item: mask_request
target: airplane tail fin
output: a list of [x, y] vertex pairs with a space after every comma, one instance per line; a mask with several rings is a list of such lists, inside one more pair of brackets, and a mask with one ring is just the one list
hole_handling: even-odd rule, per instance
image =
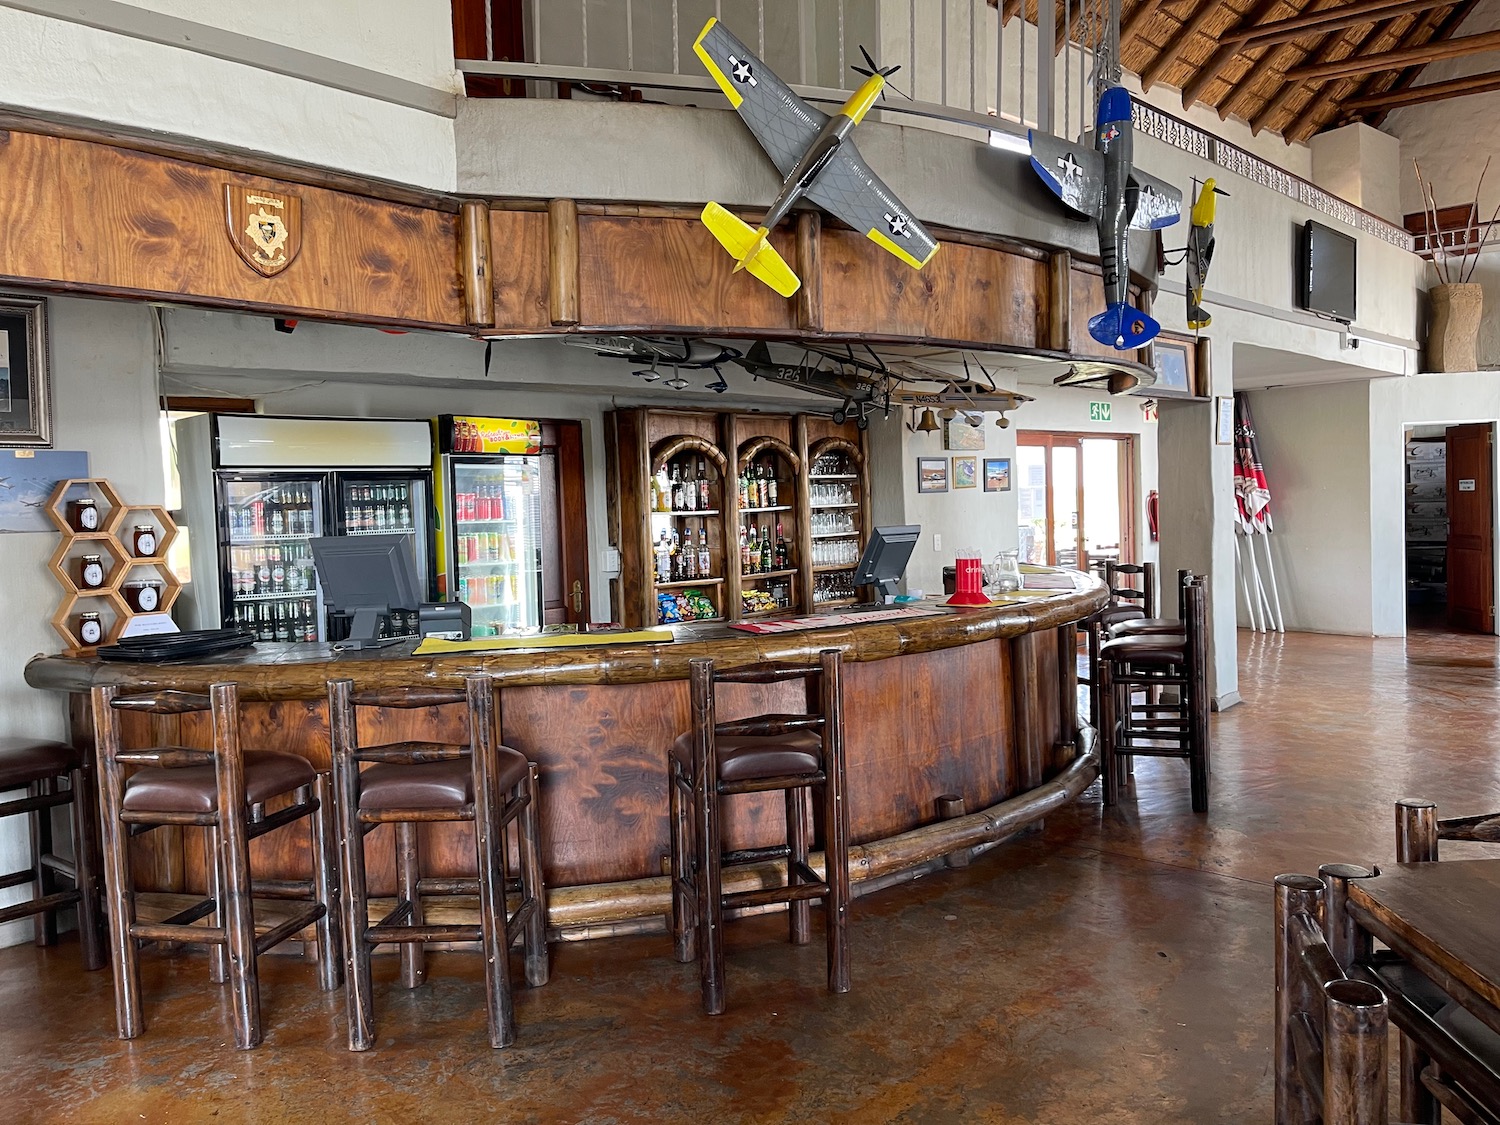
[[1187, 321], [1188, 328], [1195, 331], [1209, 326], [1212, 322], [1212, 317], [1190, 293], [1188, 302]]
[[1159, 324], [1148, 315], [1125, 302], [1118, 302], [1110, 306], [1103, 312], [1089, 319], [1089, 333], [1096, 341], [1119, 350], [1131, 350], [1143, 346], [1154, 338], [1160, 330]]
[[737, 261], [736, 270], [747, 269], [750, 273], [784, 297], [791, 297], [800, 288], [800, 280], [769, 242], [765, 228], [755, 230], [715, 202], [708, 202], [702, 214], [702, 220], [718, 241]]
[[769, 365], [773, 362], [766, 341], [760, 340], [753, 343], [746, 354], [746, 358], [753, 362]]

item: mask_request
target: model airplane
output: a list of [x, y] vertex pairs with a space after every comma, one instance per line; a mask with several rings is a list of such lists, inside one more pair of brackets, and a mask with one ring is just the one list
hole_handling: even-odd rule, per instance
[[[815, 394], [840, 400], [840, 406], [833, 411], [833, 420], [838, 425], [853, 416], [859, 429], [869, 428], [869, 415], [877, 411], [889, 414], [891, 395], [890, 379], [862, 375], [861, 370], [874, 370], [874, 366], [847, 361], [836, 354], [809, 348], [804, 351], [804, 363], [781, 363], [774, 361], [765, 342], [756, 342], [745, 356], [733, 361], [755, 377], [790, 386]], [[821, 364], [823, 358], [832, 358], [839, 367], [831, 370]], [[819, 360], [810, 363], [805, 360], [812, 355], [820, 356]], [[846, 362], [854, 370], [842, 369]]]
[[1214, 250], [1214, 227], [1216, 207], [1216, 196], [1229, 194], [1217, 188], [1214, 178], [1210, 178], [1203, 182], [1191, 211], [1191, 222], [1185, 254], [1187, 281], [1187, 325], [1195, 331], [1209, 326], [1212, 320], [1211, 315], [1202, 307], [1203, 293]]
[[636, 336], [606, 335], [600, 336], [568, 335], [563, 337], [563, 343], [593, 351], [597, 355], [646, 363], [658, 362], [682, 369], [710, 369], [741, 355], [736, 349], [693, 338], [666, 336]]
[[1139, 348], [1158, 335], [1158, 322], [1128, 303], [1128, 229], [1159, 229], [1174, 223], [1180, 218], [1181, 194], [1177, 189], [1134, 168], [1131, 99], [1125, 88], [1115, 85], [1102, 91], [1097, 110], [1093, 149], [1031, 130], [1031, 166], [1068, 208], [1095, 220], [1098, 232], [1107, 309], [1089, 320], [1090, 335], [1097, 341], [1122, 351]]
[[713, 201], [706, 205], [702, 221], [736, 260], [736, 270], [745, 269], [786, 298], [795, 294], [801, 281], [771, 245], [767, 236], [798, 199], [805, 196], [913, 267], [922, 268], [939, 246], [895, 195], [866, 165], [850, 137], [898, 67], [877, 68], [861, 47], [868, 68], [852, 68], [867, 78], [836, 115], [828, 116], [802, 100], [715, 18], [708, 20], [693, 49], [785, 179], [782, 188], [756, 230]]

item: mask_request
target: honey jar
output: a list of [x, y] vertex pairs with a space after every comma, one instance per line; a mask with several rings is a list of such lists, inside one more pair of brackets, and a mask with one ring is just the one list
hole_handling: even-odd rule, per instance
[[105, 580], [105, 573], [101, 556], [97, 554], [88, 554], [81, 557], [78, 564], [78, 584], [81, 589], [91, 590], [103, 587]]
[[157, 531], [153, 525], [137, 525], [134, 530], [133, 547], [133, 552], [136, 557], [141, 558], [153, 557], [157, 554], [158, 542]]
[[75, 620], [74, 632], [82, 644], [91, 646], [100, 644], [103, 634], [100, 614], [96, 612], [86, 612], [79, 615]]
[[161, 583], [153, 581], [136, 581], [123, 584], [122, 593], [125, 600], [132, 610], [138, 613], [149, 613], [158, 611], [161, 603]]
[[71, 501], [68, 506], [70, 527], [81, 534], [99, 531], [100, 516], [94, 499], [86, 497]]

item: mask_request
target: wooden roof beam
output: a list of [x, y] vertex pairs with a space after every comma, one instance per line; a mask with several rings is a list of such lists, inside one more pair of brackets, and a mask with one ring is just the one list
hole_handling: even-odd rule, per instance
[[[1342, 92], [1322, 95], [1315, 91], [1301, 111], [1281, 133], [1287, 142], [1305, 141], [1338, 113], [1340, 97], [1349, 93], [1352, 77], [1345, 76], [1334, 79]], [[1366, 50], [1375, 48], [1394, 27], [1395, 20], [1387, 20], [1371, 29], [1353, 45], [1346, 59], [1351, 60], [1363, 57]], [[1318, 80], [1313, 85], [1322, 86], [1324, 81]], [[1340, 34], [1347, 36], [1350, 32], [1346, 30]]]
[[1287, 79], [1295, 81], [1325, 80], [1397, 69], [1406, 66], [1500, 50], [1500, 30], [1480, 34], [1431, 42], [1414, 47], [1366, 55], [1360, 55], [1298, 67], [1287, 72]]
[[1002, 26], [1007, 23], [1019, 13], [1022, 5], [1022, 0], [1005, 0], [1001, 15]]
[[1188, 20], [1182, 24], [1169, 42], [1163, 46], [1156, 58], [1141, 75], [1143, 91], [1149, 91], [1176, 62], [1182, 51], [1195, 35], [1201, 33], [1219, 9], [1218, 0], [1199, 0]]
[[[1404, 70], [1387, 84], [1388, 74], [1380, 74], [1367, 78], [1355, 92], [1355, 96], [1372, 92], [1375, 86], [1386, 83], [1383, 88], [1387, 92], [1405, 89], [1411, 87], [1423, 71], [1424, 66], [1414, 66]], [[1449, 37], [1460, 28], [1477, 5], [1478, 0], [1464, 0], [1443, 17], [1426, 41], [1434, 41]], [[1381, 110], [1368, 119], [1372, 126], [1379, 127], [1386, 115], [1386, 111]], [[1429, 13], [1423, 20], [1433, 20], [1435, 13]], [[1402, 46], [1415, 45], [1403, 42]]]
[[1125, 50], [1144, 30], [1151, 21], [1160, 7], [1162, 0], [1139, 0], [1132, 10], [1130, 17], [1122, 22], [1120, 37], [1120, 51], [1123, 56]]
[[1329, 31], [1368, 24], [1449, 5], [1454, 0], [1366, 0], [1366, 2], [1315, 11], [1307, 11], [1298, 16], [1279, 21], [1257, 25], [1253, 15], [1246, 18], [1239, 27], [1228, 33], [1221, 39], [1225, 44], [1234, 40], [1250, 46], [1292, 41], [1314, 32]]
[[[1201, 97], [1203, 92], [1216, 78], [1225, 65], [1244, 50], [1246, 43], [1223, 38], [1221, 45], [1190, 81], [1183, 87], [1182, 98], [1184, 108], [1191, 108]], [[1291, 0], [1261, 0], [1245, 18], [1246, 24], [1255, 24], [1264, 20], [1279, 7]]]
[[[1295, 43], [1287, 42], [1267, 47], [1234, 86], [1217, 104], [1216, 108], [1221, 120], [1226, 120], [1253, 91], [1255, 87], [1268, 72], [1282, 73], [1291, 65], [1299, 49], [1304, 59], [1308, 56], [1307, 48], [1298, 48]], [[1317, 10], [1337, 5], [1341, 0], [1313, 0], [1307, 11]], [[1331, 38], [1333, 32], [1327, 32], [1319, 42]], [[1248, 50], [1256, 49], [1253, 44]]]
[[[1277, 92], [1256, 111], [1250, 122], [1253, 135], [1258, 135], [1283, 109], [1301, 87], [1301, 83], [1286, 80], [1283, 72], [1283, 81]], [[1343, 43], [1349, 35], [1348, 28], [1324, 33], [1312, 47], [1304, 49], [1303, 60], [1326, 57]]]
[[1492, 71], [1440, 82], [1346, 99], [1340, 104], [1343, 110], [1353, 112], [1378, 108], [1388, 110], [1405, 106], [1500, 90], [1500, 71]]

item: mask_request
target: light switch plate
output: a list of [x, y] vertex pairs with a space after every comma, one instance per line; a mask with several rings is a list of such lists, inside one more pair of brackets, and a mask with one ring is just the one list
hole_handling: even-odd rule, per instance
[[621, 567], [621, 558], [620, 551], [616, 548], [610, 547], [602, 550], [600, 557], [601, 570], [607, 574], [618, 574]]
[[935, 552], [940, 552], [942, 549], [942, 537], [940, 533], [934, 533], [933, 538], [933, 548]]

